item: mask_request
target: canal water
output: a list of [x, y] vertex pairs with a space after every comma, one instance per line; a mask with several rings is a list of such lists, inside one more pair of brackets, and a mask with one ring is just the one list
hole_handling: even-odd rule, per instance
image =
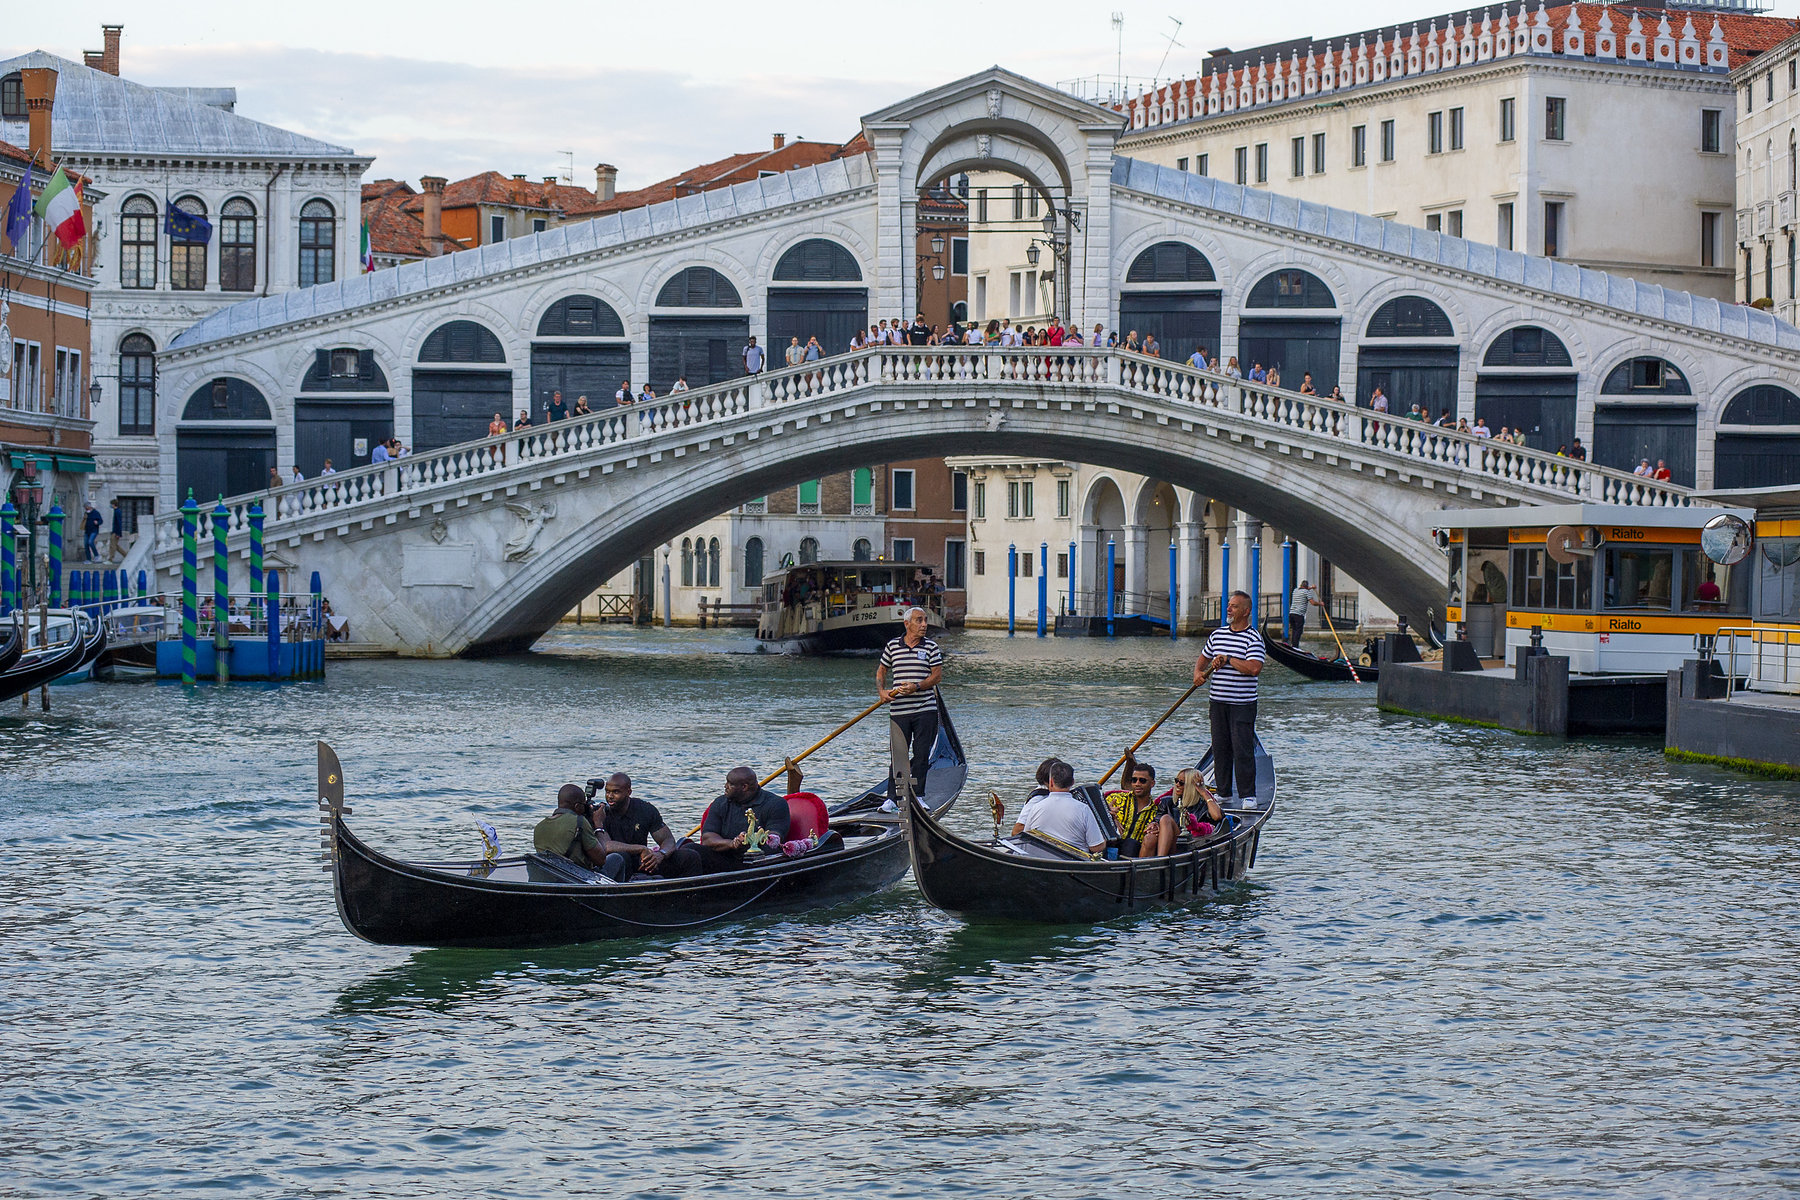
[[[0, 1195], [511, 1196], [1574, 1196], [1779, 1195], [1800, 1190], [1800, 787], [1666, 762], [1650, 741], [1558, 742], [1377, 715], [1366, 687], [1306, 684], [1271, 666], [1259, 725], [1281, 771], [1280, 805], [1251, 880], [1205, 907], [1074, 928], [975, 929], [925, 906], [911, 885], [834, 913], [740, 923], [686, 937], [523, 953], [392, 950], [360, 943], [340, 927], [321, 866], [312, 797], [315, 737], [340, 751], [359, 832], [405, 855], [477, 854], [480, 818], [517, 850], [561, 783], [621, 768], [683, 828], [737, 762], [769, 769], [866, 704], [874, 663], [757, 657], [739, 634], [587, 629], [553, 633], [534, 653], [500, 661], [333, 663], [328, 682], [275, 689], [83, 684], [55, 689], [53, 714], [0, 714], [0, 1034]], [[1193, 643], [1014, 640], [973, 632], [952, 636], [947, 695], [976, 768], [954, 824], [980, 834], [988, 786], [1017, 796], [1036, 761], [1055, 751], [1095, 775], [1182, 689]], [[809, 781], [828, 795], [880, 776], [885, 733], [871, 721], [819, 755]], [[1200, 751], [1200, 708], [1179, 715], [1144, 751], [1165, 771]]]

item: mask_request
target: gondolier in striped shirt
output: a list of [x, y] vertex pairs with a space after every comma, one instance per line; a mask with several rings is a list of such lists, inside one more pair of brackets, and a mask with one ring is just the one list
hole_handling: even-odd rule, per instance
[[1251, 599], [1246, 592], [1233, 591], [1226, 607], [1227, 622], [1208, 635], [1193, 673], [1196, 686], [1210, 677], [1210, 717], [1215, 785], [1221, 797], [1230, 792], [1241, 802], [1255, 799], [1256, 776], [1254, 723], [1257, 709], [1258, 677], [1267, 657], [1261, 636], [1250, 624]]
[[928, 616], [922, 608], [910, 608], [903, 620], [904, 634], [889, 641], [881, 654], [876, 677], [879, 698], [889, 704], [891, 763], [888, 797], [895, 799], [904, 789], [903, 780], [910, 775], [912, 795], [921, 796], [938, 729], [937, 686], [942, 677], [942, 654], [936, 643], [926, 636]]

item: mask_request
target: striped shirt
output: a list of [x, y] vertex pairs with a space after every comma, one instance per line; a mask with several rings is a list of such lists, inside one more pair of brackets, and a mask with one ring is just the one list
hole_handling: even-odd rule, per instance
[[[880, 664], [887, 668], [889, 690], [906, 683], [921, 684], [933, 669], [942, 666], [943, 658], [937, 643], [925, 637], [915, 646], [908, 646], [903, 636], [888, 641], [881, 655]], [[897, 717], [935, 710], [936, 700], [935, 687], [896, 697], [890, 703], [890, 714]]]
[[[1236, 659], [1264, 661], [1266, 657], [1262, 639], [1254, 628], [1248, 626], [1240, 633], [1223, 624], [1209, 634], [1204, 645], [1204, 655], [1209, 658], [1224, 654]], [[1229, 665], [1223, 665], [1213, 672], [1208, 693], [1212, 700], [1227, 703], [1254, 703], [1257, 699], [1257, 676], [1246, 674]]]

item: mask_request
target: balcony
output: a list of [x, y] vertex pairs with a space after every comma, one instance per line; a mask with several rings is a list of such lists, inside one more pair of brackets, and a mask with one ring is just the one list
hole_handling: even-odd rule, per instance
[[1780, 193], [1777, 199], [1777, 221], [1782, 229], [1792, 229], [1796, 223], [1796, 199], [1800, 194], [1790, 190]]
[[1775, 226], [1774, 215], [1775, 211], [1773, 202], [1765, 201], [1757, 204], [1755, 208], [1755, 234], [1759, 236], [1772, 232]]
[[871, 502], [867, 503], [853, 503], [851, 516], [866, 517], [871, 517], [875, 515], [875, 505]]

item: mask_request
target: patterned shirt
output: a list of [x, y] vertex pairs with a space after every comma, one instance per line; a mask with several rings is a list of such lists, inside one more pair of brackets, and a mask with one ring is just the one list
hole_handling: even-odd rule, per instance
[[[1222, 625], [1208, 635], [1204, 645], [1204, 656], [1211, 658], [1221, 654], [1243, 660], [1264, 661], [1266, 657], [1261, 635], [1253, 628], [1248, 626], [1241, 632], [1232, 630], [1228, 625]], [[1256, 703], [1258, 676], [1243, 673], [1231, 665], [1224, 665], [1213, 671], [1208, 693], [1212, 700], [1227, 703]]]
[[[903, 636], [890, 639], [882, 653], [879, 664], [887, 668], [889, 690], [906, 683], [921, 684], [943, 661], [941, 651], [933, 640], [924, 637], [916, 646], [908, 646]], [[890, 703], [890, 714], [896, 718], [936, 710], [936, 688], [929, 688], [894, 698]]]
[[1136, 807], [1133, 795], [1128, 789], [1106, 793], [1104, 799], [1113, 817], [1121, 838], [1141, 843], [1154, 822], [1158, 807], [1154, 799], [1140, 807]]

